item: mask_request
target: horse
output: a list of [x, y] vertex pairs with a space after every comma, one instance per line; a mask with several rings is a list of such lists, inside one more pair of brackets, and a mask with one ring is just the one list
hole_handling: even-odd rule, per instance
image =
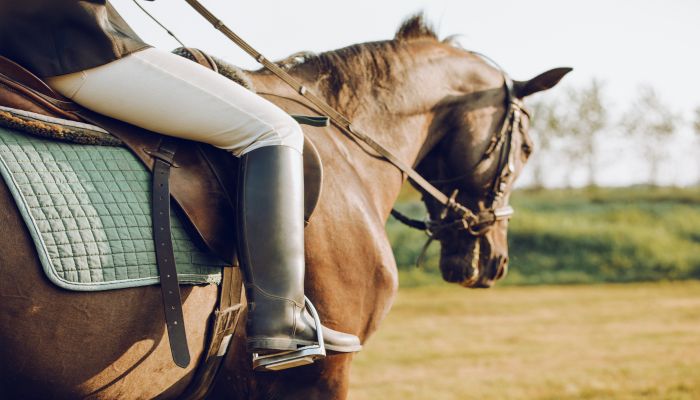
[[[553, 69], [527, 81], [510, 81], [503, 72], [485, 59], [437, 36], [420, 15], [405, 20], [392, 40], [359, 44], [284, 63], [289, 72], [354, 121], [354, 125], [368, 132], [406, 164], [415, 166], [423, 175], [478, 215], [494, 205], [507, 206], [514, 181], [534, 148], [527, 134], [528, 116], [520, 102], [527, 95], [553, 87], [570, 69]], [[161, 306], [160, 287], [154, 286], [99, 292], [67, 292], [51, 285], [42, 272], [34, 245], [5, 184], [0, 181], [0, 360], [0, 398], [173, 399], [182, 395], [193, 377], [197, 362], [182, 370], [172, 362]], [[332, 127], [306, 129], [322, 157], [325, 171], [321, 200], [306, 230], [306, 292], [316, 306], [325, 326], [355, 334], [366, 342], [389, 311], [398, 286], [397, 268], [384, 225], [407, 177], [364, 144]], [[269, 399], [344, 399], [347, 395], [352, 355], [332, 355], [311, 365], [273, 373], [253, 372], [245, 346], [244, 324], [240, 324], [208, 398]], [[451, 229], [459, 220], [426, 195], [426, 205], [440, 229], [434, 236], [442, 244], [440, 266], [444, 279], [468, 287], [488, 287], [505, 275], [507, 267], [507, 219], [500, 219], [477, 229]], [[218, 295], [216, 286], [182, 286], [183, 306], [190, 350], [194, 361], [202, 356], [207, 323]], [[262, 70], [248, 73], [257, 91], [291, 113], [308, 114], [314, 109], [271, 74]], [[506, 141], [496, 139], [505, 125], [511, 129]], [[517, 118], [510, 118], [514, 109], [520, 110]]]

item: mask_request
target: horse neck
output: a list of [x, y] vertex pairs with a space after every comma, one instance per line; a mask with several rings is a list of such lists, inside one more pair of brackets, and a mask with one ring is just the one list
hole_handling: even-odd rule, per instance
[[[413, 91], [411, 87], [406, 87], [403, 92], [396, 91], [378, 101], [369, 90], [365, 93], [355, 93], [357, 107], [353, 106], [350, 111], [340, 106], [340, 111], [350, 118], [355, 128], [366, 134], [379, 143], [407, 165], [413, 166], [439, 138], [429, 135], [433, 115], [429, 106], [421, 104], [408, 104], [407, 99], [415, 97], [405, 93]], [[346, 155], [355, 168], [361, 164], [362, 174], [366, 179], [364, 186], [371, 189], [375, 209], [386, 219], [400, 191], [404, 177], [398, 169], [384, 159], [376, 157], [376, 153], [365, 145], [353, 142], [344, 135], [337, 135], [330, 139], [340, 142], [347, 151]], [[260, 92], [273, 93], [290, 98], [301, 100], [299, 95], [275, 76], [265, 73], [253, 74], [253, 79], [256, 89]], [[316, 94], [322, 94], [323, 90], [319, 88], [313, 79], [296, 76]], [[336, 107], [338, 100], [327, 98], [323, 99]], [[388, 104], [397, 105], [396, 109]]]

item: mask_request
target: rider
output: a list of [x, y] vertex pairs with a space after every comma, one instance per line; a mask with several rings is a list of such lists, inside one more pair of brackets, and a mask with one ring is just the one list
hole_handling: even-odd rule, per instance
[[[295, 350], [299, 347], [316, 343], [316, 331], [314, 321], [305, 305], [304, 286], [305, 259], [304, 255], [303, 164], [302, 160], [303, 132], [297, 123], [285, 112], [270, 102], [212, 71], [184, 58], [152, 47], [142, 41], [106, 0], [0, 0], [0, 53], [26, 67], [44, 79], [56, 91], [91, 110], [163, 134], [207, 143], [229, 151], [241, 160], [238, 203], [240, 231], [239, 246], [248, 298], [247, 344], [250, 352], [266, 354]], [[358, 351], [361, 346], [358, 337], [322, 327], [326, 349], [339, 352]]]

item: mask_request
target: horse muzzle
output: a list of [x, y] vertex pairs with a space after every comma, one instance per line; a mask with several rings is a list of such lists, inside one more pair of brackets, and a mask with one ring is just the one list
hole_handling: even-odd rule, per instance
[[452, 255], [454, 256], [442, 257], [440, 264], [440, 269], [444, 280], [450, 283], [456, 283], [466, 287], [470, 287], [475, 284], [480, 280], [479, 273], [480, 269], [478, 265], [478, 258], [476, 262], [471, 262], [463, 257]]
[[467, 248], [462, 247], [459, 251], [446, 251], [446, 247], [443, 242], [443, 250], [440, 260], [440, 269], [443, 279], [450, 283], [456, 283], [466, 287], [471, 287], [480, 280], [480, 250], [481, 246], [479, 240], [473, 240], [467, 244]]
[[505, 277], [508, 271], [508, 256], [497, 256], [488, 261], [488, 267], [484, 269], [483, 273], [479, 275], [479, 278], [475, 284], [469, 287], [478, 288], [489, 288], [493, 286], [495, 282]]
[[489, 288], [493, 286], [495, 282], [505, 277], [508, 271], [508, 257], [504, 255], [498, 255], [486, 258], [480, 255], [478, 251], [479, 246], [477, 243], [473, 252], [468, 256], [452, 254], [450, 255], [443, 255], [440, 262], [440, 269], [444, 280], [451, 283], [456, 283], [464, 287], [471, 288]]

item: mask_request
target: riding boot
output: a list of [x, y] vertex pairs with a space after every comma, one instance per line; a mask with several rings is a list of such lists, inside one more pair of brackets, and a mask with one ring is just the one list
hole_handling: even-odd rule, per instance
[[[318, 344], [316, 324], [305, 303], [304, 288], [305, 261], [304, 250], [304, 214], [303, 157], [297, 150], [286, 146], [265, 146], [242, 155], [238, 187], [239, 235], [239, 251], [248, 299], [247, 344], [249, 352], [260, 354], [280, 353]], [[358, 337], [322, 327], [322, 337], [327, 350], [339, 352], [355, 352], [362, 348]]]

